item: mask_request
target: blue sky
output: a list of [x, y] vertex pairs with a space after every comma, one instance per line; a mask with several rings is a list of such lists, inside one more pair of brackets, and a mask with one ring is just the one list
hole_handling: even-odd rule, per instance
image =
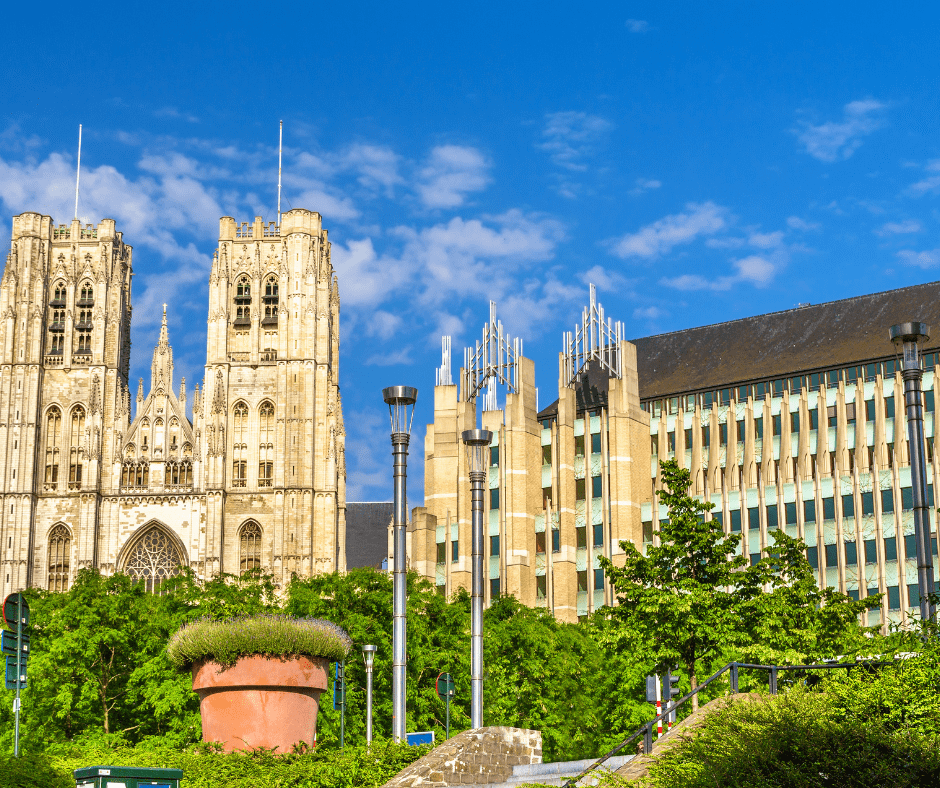
[[275, 218], [278, 120], [285, 120], [284, 205], [319, 210], [330, 233], [342, 300], [342, 387], [346, 419], [350, 500], [390, 498], [390, 451], [380, 389], [387, 384], [413, 384], [420, 390], [409, 486], [413, 504], [421, 501], [421, 449], [443, 332], [453, 336], [456, 362], [479, 334], [492, 298], [509, 333], [523, 337], [526, 355], [535, 359], [542, 405], [555, 398], [561, 332], [574, 326], [593, 281], [608, 312], [636, 337], [937, 279], [940, 266], [940, 109], [937, 5], [926, 3], [602, 3], [350, 4], [123, 4], [14, 6], [5, 11], [0, 135], [0, 245], [7, 247], [11, 215], [35, 209], [62, 221], [71, 219], [77, 126], [84, 125], [81, 219], [115, 218], [135, 250], [132, 379], [146, 375], [165, 300], [178, 372], [191, 385], [203, 377], [208, 272], [221, 216]]

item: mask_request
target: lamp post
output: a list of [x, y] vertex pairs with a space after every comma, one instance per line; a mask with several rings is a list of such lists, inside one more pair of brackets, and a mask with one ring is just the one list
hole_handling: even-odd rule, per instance
[[366, 672], [367, 683], [366, 694], [366, 739], [367, 745], [371, 745], [372, 737], [373, 666], [375, 654], [377, 649], [377, 645], [364, 645], [362, 648]]
[[483, 517], [483, 500], [490, 443], [492, 439], [492, 431], [475, 429], [462, 432], [462, 439], [466, 447], [471, 490], [472, 526], [471, 551], [472, 584], [471, 591], [471, 729], [482, 728], [483, 676], [482, 629], [483, 601], [483, 554], [484, 550]]
[[921, 382], [923, 374], [920, 364], [919, 343], [928, 339], [929, 325], [917, 322], [909, 322], [890, 327], [889, 333], [890, 340], [903, 351], [902, 377], [904, 382], [906, 414], [909, 440], [914, 521], [921, 617], [925, 621], [933, 617], [933, 607], [929, 598], [934, 592], [930, 523], [927, 496], [924, 429]]
[[383, 399], [389, 407], [391, 423], [391, 437], [394, 462], [394, 505], [393, 538], [394, 561], [393, 572], [393, 719], [392, 723], [393, 741], [398, 742], [405, 740], [406, 724], [406, 532], [407, 513], [406, 478], [407, 455], [414, 410], [418, 389], [406, 386], [395, 386], [383, 389]]

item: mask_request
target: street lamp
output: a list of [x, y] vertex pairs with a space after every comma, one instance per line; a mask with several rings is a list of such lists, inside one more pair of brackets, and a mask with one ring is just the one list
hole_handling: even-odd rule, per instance
[[364, 645], [362, 648], [367, 680], [366, 705], [366, 741], [369, 746], [372, 741], [373, 671], [374, 658], [377, 650], [377, 645]]
[[483, 599], [483, 554], [484, 550], [483, 519], [483, 497], [488, 463], [489, 447], [492, 440], [492, 431], [475, 429], [462, 432], [462, 439], [466, 447], [471, 490], [472, 526], [471, 551], [472, 582], [471, 597], [471, 729], [482, 728], [483, 672], [482, 631]]
[[909, 440], [915, 537], [921, 617], [925, 621], [933, 617], [933, 607], [929, 598], [934, 592], [930, 523], [927, 496], [924, 429], [921, 382], [923, 374], [920, 364], [919, 342], [929, 340], [929, 326], [919, 322], [909, 322], [890, 327], [889, 333], [890, 340], [903, 351], [902, 377], [904, 381], [906, 414]]
[[405, 739], [406, 725], [406, 578], [405, 572], [407, 507], [406, 488], [406, 473], [408, 446], [417, 394], [417, 388], [405, 386], [396, 386], [383, 389], [383, 399], [389, 407], [391, 426], [391, 437], [394, 462], [393, 584], [393, 741], [399, 742]]

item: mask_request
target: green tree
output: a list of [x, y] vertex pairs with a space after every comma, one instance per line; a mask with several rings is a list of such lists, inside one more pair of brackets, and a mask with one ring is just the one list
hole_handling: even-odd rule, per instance
[[[658, 545], [649, 545], [644, 556], [630, 542], [620, 542], [626, 554], [623, 568], [602, 557], [600, 562], [616, 591], [619, 605], [607, 612], [638, 636], [638, 654], [657, 674], [677, 664], [686, 670], [692, 690], [717, 662], [746, 658], [777, 662], [794, 661], [860, 642], [868, 631], [858, 625], [858, 614], [879, 604], [877, 596], [858, 602], [831, 589], [820, 590], [805, 556], [806, 544], [778, 531], [772, 534], [774, 541], [764, 552], [768, 554], [753, 566], [739, 552], [740, 534], [724, 534], [718, 521], [704, 519], [714, 504], [696, 500], [689, 494], [690, 474], [673, 459], [661, 462], [663, 489], [656, 492], [668, 511], [668, 519], [660, 523]], [[698, 705], [696, 695], [692, 701], [693, 711]]]

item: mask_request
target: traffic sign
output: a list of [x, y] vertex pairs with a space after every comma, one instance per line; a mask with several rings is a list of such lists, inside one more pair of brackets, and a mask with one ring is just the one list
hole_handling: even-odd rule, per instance
[[438, 677], [436, 683], [436, 690], [438, 695], [443, 699], [453, 698], [455, 694], [455, 683], [449, 673], [441, 673]]
[[[6, 656], [5, 685], [5, 689], [25, 689], [27, 685], [27, 679], [25, 658], [18, 656]], [[19, 682], [16, 681], [19, 677]]]
[[26, 627], [29, 623], [29, 608], [25, 597], [19, 593], [12, 593], [5, 598], [2, 610], [5, 623], [12, 629], [16, 629], [17, 625], [17, 612], [19, 608], [22, 619], [21, 624]]
[[9, 630], [0, 631], [0, 653], [7, 655], [16, 655], [22, 651], [27, 657], [29, 650], [29, 640], [30, 636], [27, 632], [23, 632], [18, 639], [17, 633]]

